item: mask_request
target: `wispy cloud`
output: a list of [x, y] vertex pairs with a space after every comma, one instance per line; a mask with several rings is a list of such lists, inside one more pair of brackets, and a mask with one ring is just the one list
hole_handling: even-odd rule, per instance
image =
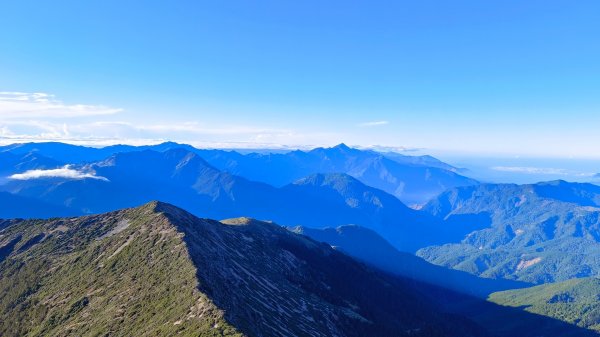
[[12, 175], [8, 178], [15, 180], [27, 180], [49, 178], [60, 178], [80, 180], [81, 179], [93, 179], [105, 181], [109, 181], [107, 178], [95, 175], [95, 172], [86, 172], [74, 169], [67, 165], [61, 168], [44, 170], [39, 169], [33, 170], [29, 170], [23, 173], [15, 174]]
[[387, 125], [389, 124], [389, 121], [382, 120], [380, 121], [372, 121], [359, 124], [357, 125], [360, 127], [371, 127]]
[[115, 114], [122, 111], [122, 109], [109, 107], [101, 105], [71, 104], [67, 104], [58, 99], [53, 95], [46, 93], [3, 92], [0, 92], [0, 117], [6, 119], [49, 118], [56, 118], [79, 117]]
[[398, 153], [407, 152], [415, 152], [424, 150], [423, 148], [413, 147], [401, 146], [397, 146], [375, 145], [366, 145], [368, 146], [355, 145], [354, 147], [359, 148], [357, 149], [372, 150], [378, 152], [394, 152]]
[[[117, 144], [129, 144], [133, 145], [154, 144], [169, 140], [187, 143], [198, 147], [217, 148], [253, 148], [286, 149], [309, 148], [327, 145], [334, 142], [341, 137], [334, 132], [299, 132], [291, 129], [277, 128], [270, 128], [247, 125], [212, 125], [198, 122], [142, 123], [134, 123], [121, 120], [110, 120], [76, 123], [72, 121], [66, 122], [40, 118], [36, 119], [10, 120], [0, 121], [0, 145], [22, 142], [32, 142], [55, 141], [81, 145], [102, 146]], [[308, 145], [306, 139], [312, 140]]]
[[199, 147], [224, 148], [306, 148], [331, 144], [342, 138], [337, 131], [310, 131], [291, 128], [256, 125], [208, 122], [202, 119], [191, 120], [161, 119], [163, 117], [154, 114], [147, 118], [135, 112], [118, 113], [122, 110], [99, 105], [67, 104], [48, 93], [31, 93], [12, 91], [0, 92], [0, 145], [24, 142], [34, 142], [55, 141], [81, 145], [102, 146], [117, 144], [130, 144], [134, 145], [159, 143], [167, 140], [191, 144]]
[[558, 175], [569, 175], [568, 171], [564, 169], [554, 168], [527, 167], [502, 166], [491, 167], [492, 170], [506, 172], [522, 173], [529, 174], [537, 174]]
[[495, 167], [491, 167], [491, 169], [496, 171], [516, 173], [529, 174], [553, 175], [558, 176], [568, 176], [589, 177], [593, 177], [595, 173], [575, 172], [570, 170], [558, 168], [529, 167], [509, 166], [497, 166]]

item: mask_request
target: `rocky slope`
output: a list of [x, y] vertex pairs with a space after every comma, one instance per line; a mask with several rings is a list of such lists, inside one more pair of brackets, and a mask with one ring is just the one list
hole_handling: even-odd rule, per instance
[[377, 272], [322, 244], [288, 231], [276, 225], [257, 221], [235, 221], [228, 224], [198, 218], [171, 205], [154, 202], [141, 207], [87, 217], [3, 222], [0, 231], [0, 336], [173, 336], [458, 336], [485, 336], [484, 332], [468, 319], [442, 313], [408, 281]]

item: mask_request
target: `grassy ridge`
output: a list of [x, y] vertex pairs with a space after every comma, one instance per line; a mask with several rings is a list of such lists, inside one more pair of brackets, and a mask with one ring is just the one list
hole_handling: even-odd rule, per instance
[[11, 255], [0, 264], [0, 336], [141, 336], [206, 336], [242, 336], [223, 319], [223, 312], [217, 309], [211, 301], [197, 289], [196, 269], [188, 257], [188, 253], [180, 235], [161, 216], [151, 212], [148, 207], [133, 211], [119, 212], [103, 216], [44, 222], [25, 222], [1, 232], [0, 245], [10, 237], [20, 238]]

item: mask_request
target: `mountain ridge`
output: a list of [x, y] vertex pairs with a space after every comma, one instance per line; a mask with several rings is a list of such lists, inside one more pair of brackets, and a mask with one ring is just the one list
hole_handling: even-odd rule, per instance
[[[380, 274], [323, 244], [292, 233], [278, 225], [261, 222], [231, 225], [200, 218], [167, 203], [152, 202], [139, 207], [92, 216], [44, 221], [16, 221], [1, 230], [0, 289], [5, 296], [0, 298], [0, 333], [7, 335], [77, 336], [99, 334], [151, 336], [161, 335], [204, 336], [339, 336], [489, 336], [482, 329], [465, 318], [439, 312], [407, 282]], [[40, 267], [49, 272], [39, 274]]]

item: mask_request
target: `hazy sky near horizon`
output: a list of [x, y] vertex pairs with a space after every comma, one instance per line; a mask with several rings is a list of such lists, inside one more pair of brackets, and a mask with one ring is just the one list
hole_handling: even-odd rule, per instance
[[600, 1], [285, 1], [64, 1], [20, 1], [3, 2], [0, 16], [0, 142], [54, 140], [92, 144], [143, 143], [171, 140], [212, 147], [304, 147], [344, 143], [364, 146], [375, 145], [482, 154], [558, 157], [600, 157], [600, 19]]

